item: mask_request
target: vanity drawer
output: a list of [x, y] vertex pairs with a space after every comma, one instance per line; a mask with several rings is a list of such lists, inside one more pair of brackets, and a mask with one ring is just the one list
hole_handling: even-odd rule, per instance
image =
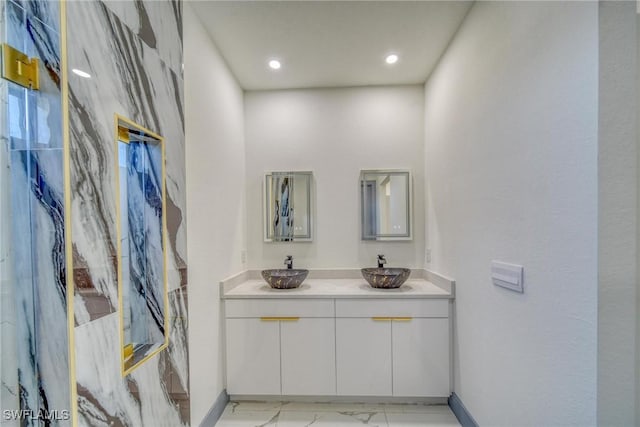
[[246, 318], [269, 317], [304, 317], [308, 318], [321, 317], [334, 317], [335, 313], [334, 308], [334, 301], [330, 299], [307, 300], [295, 299], [248, 299], [236, 300], [228, 299], [225, 303], [225, 318]]
[[336, 317], [345, 318], [388, 317], [405, 317], [428, 318], [445, 318], [449, 316], [449, 299], [406, 299], [398, 300], [366, 299], [345, 300], [336, 300]]

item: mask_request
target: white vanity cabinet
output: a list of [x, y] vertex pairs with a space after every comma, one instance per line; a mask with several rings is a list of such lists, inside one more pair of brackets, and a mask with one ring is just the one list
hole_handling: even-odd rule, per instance
[[277, 395], [281, 393], [280, 378], [280, 363], [279, 326], [278, 322], [262, 321], [258, 318], [231, 318], [226, 320], [227, 386], [228, 393], [235, 394]]
[[336, 318], [336, 348], [337, 394], [344, 396], [392, 396], [392, 363], [391, 322], [385, 321], [374, 321], [369, 318]]
[[336, 391], [335, 358], [335, 318], [301, 318], [296, 322], [281, 322], [280, 326], [281, 360], [281, 383], [283, 395], [310, 395], [315, 396], [334, 395]]
[[252, 298], [248, 299], [225, 299], [226, 326], [227, 392], [232, 395], [347, 396], [448, 397], [450, 393], [450, 298], [353, 298], [299, 299]]
[[337, 395], [419, 397], [444, 397], [450, 394], [449, 302], [445, 299], [367, 300], [363, 299], [353, 300], [336, 300], [336, 329]]
[[309, 395], [318, 396], [335, 394], [335, 330], [334, 303], [331, 299], [310, 301], [290, 300], [248, 300], [227, 300], [225, 306], [226, 328], [227, 393], [234, 395]]
[[414, 318], [406, 321], [391, 321], [393, 358], [392, 371], [394, 396], [450, 396], [450, 359], [449, 320], [445, 318]]

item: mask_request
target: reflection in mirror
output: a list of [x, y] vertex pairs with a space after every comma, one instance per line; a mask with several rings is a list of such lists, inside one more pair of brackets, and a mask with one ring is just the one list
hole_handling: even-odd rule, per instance
[[265, 175], [265, 199], [264, 203], [265, 231], [265, 241], [279, 242], [296, 241], [312, 241], [311, 191], [312, 187], [312, 172], [272, 172]]
[[166, 240], [166, 200], [163, 138], [121, 117], [116, 116], [117, 136], [116, 155], [117, 163], [118, 268], [122, 349], [122, 374], [126, 375], [143, 362], [166, 347], [168, 343], [168, 303], [165, 248]]
[[389, 171], [377, 170], [361, 171], [360, 178], [361, 202], [361, 234], [363, 240], [411, 240], [411, 180], [409, 172], [396, 170]]

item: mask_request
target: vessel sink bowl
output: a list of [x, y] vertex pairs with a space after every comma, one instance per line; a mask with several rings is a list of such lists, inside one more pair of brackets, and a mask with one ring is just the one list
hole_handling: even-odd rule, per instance
[[261, 274], [264, 280], [274, 289], [291, 289], [299, 287], [308, 275], [309, 271], [305, 269], [271, 269], [267, 270], [263, 270]]
[[410, 277], [411, 270], [407, 268], [362, 268], [361, 272], [366, 281], [374, 288], [393, 289], [398, 288]]

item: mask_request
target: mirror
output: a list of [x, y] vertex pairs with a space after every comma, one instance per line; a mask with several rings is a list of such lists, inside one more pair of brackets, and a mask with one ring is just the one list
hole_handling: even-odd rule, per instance
[[312, 180], [312, 172], [270, 172], [265, 175], [264, 223], [265, 227], [265, 242], [279, 242], [312, 241], [312, 206], [311, 202]]
[[411, 193], [411, 179], [410, 172], [405, 170], [362, 170], [360, 176], [361, 210], [361, 232], [362, 240], [376, 240], [380, 241], [407, 240], [412, 240], [411, 213], [412, 208]]
[[168, 300], [165, 247], [166, 243], [166, 216], [165, 159], [163, 138], [120, 116], [116, 116], [116, 185], [119, 307], [121, 330], [122, 375], [125, 375], [168, 346]]

